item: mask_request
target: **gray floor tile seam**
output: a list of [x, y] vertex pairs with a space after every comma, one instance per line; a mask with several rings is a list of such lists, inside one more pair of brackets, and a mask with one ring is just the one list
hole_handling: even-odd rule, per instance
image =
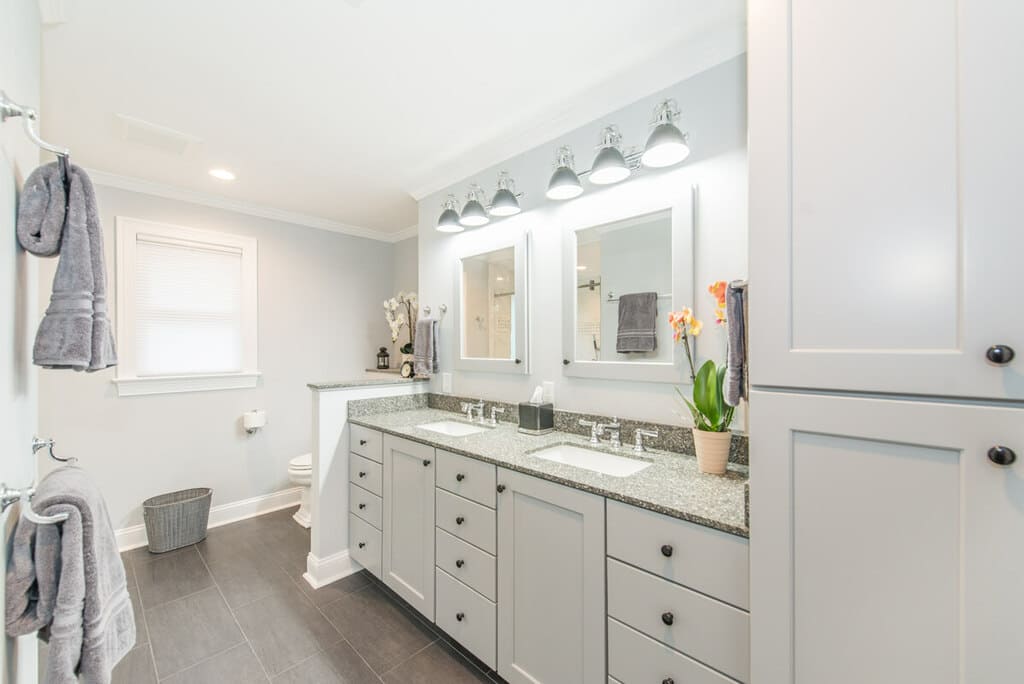
[[[366, 659], [362, 652], [355, 646], [335, 623], [328, 617], [324, 611], [326, 607], [344, 599], [363, 590], [372, 585], [368, 584], [364, 586], [322, 606], [313, 604], [316, 609], [321, 615], [342, 637], [342, 642], [346, 643], [367, 667], [372, 672], [382, 681], [382, 675], [373, 668]], [[299, 590], [301, 593], [301, 586]], [[336, 643], [332, 648], [337, 645]]]
[[141, 597], [141, 590], [139, 599], [142, 606], [143, 615], [150, 611], [165, 607], [171, 604], [179, 602], [194, 596], [215, 587], [220, 591], [219, 586], [216, 585], [216, 580], [211, 577], [213, 584], [190, 593], [164, 601], [153, 606], [147, 606]]
[[[204, 566], [211, 577], [217, 590], [218, 594], [226, 607], [235, 625], [242, 637], [242, 643], [245, 643], [254, 655], [266, 680], [269, 684], [271, 678], [263, 662], [257, 654], [248, 635], [242, 627], [234, 610], [228, 603], [220, 586], [201, 552], [197, 548], [197, 552]], [[220, 653], [223, 653], [231, 649], [226, 649]], [[238, 644], [234, 644], [231, 648], [238, 646]]]
[[407, 657], [384, 672], [377, 673], [379, 678], [383, 680], [385, 676], [386, 676], [436, 644], [439, 639], [435, 638], [427, 644], [414, 652]]
[[[221, 656], [245, 643], [251, 650], [251, 645], [245, 638], [241, 641], [233, 644], [225, 648], [199, 660], [181, 669], [163, 676], [157, 673], [157, 681], [160, 682], [166, 681], [196, 667]], [[156, 672], [155, 663], [154, 661], [154, 672]]]

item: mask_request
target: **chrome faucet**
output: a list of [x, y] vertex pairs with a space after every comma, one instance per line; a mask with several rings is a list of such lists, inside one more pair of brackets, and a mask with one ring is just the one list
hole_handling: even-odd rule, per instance
[[612, 448], [617, 449], [621, 447], [621, 424], [618, 422], [617, 417], [613, 417], [613, 422], [603, 426], [602, 435], [605, 431], [609, 433], [609, 444]]
[[483, 423], [484, 405], [484, 401], [480, 400], [477, 403], [462, 402], [460, 407], [466, 414], [467, 419], [469, 422], [473, 422], [475, 412], [478, 412], [480, 417], [480, 422]]
[[633, 451], [636, 453], [642, 453], [646, 451], [646, 448], [644, 444], [644, 438], [656, 439], [659, 435], [658, 431], [654, 430], [654, 431], [637, 428], [634, 434], [634, 442]]
[[598, 422], [580, 419], [578, 424], [582, 427], [590, 427], [590, 443], [595, 445], [600, 444], [600, 436], [604, 430], [604, 425]]
[[497, 415], [505, 413], [505, 407], [492, 406], [490, 410], [490, 419], [488, 424], [492, 426], [497, 426], [498, 422], [497, 419]]

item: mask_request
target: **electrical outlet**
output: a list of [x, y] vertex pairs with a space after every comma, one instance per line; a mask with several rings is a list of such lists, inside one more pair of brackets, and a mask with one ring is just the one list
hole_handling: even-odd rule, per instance
[[452, 392], [452, 373], [442, 373], [442, 392], [448, 394]]
[[546, 381], [542, 383], [543, 392], [542, 401], [554, 404], [555, 384], [551, 381]]

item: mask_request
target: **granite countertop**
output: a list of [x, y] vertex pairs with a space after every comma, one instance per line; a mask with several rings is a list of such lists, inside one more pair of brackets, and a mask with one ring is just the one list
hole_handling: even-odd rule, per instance
[[[743, 537], [749, 537], [745, 511], [745, 487], [748, 477], [746, 467], [731, 463], [725, 476], [706, 475], [698, 472], [695, 456], [652, 450], [640, 457], [653, 465], [628, 477], [615, 477], [534, 457], [529, 454], [545, 447], [561, 444], [572, 444], [590, 448], [588, 440], [578, 435], [560, 432], [539, 436], [521, 434], [514, 423], [502, 423], [483, 432], [463, 437], [453, 437], [421, 429], [416, 425], [445, 420], [459, 420], [461, 415], [435, 409], [417, 409], [350, 417], [351, 423], [401, 437], [511, 469]], [[602, 446], [601, 451], [634, 457], [628, 446], [616, 451]]]
[[313, 383], [308, 383], [307, 386], [311, 389], [320, 391], [360, 387], [394, 385], [405, 384], [417, 382], [427, 382], [428, 378], [404, 378], [386, 373], [379, 373], [379, 377], [367, 377], [336, 381]]

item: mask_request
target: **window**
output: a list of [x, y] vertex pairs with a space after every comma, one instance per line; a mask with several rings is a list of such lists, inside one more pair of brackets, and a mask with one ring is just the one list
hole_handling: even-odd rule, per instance
[[257, 381], [257, 242], [254, 238], [155, 223], [127, 217], [117, 217], [117, 337], [119, 362], [116, 380], [119, 396], [254, 387]]

